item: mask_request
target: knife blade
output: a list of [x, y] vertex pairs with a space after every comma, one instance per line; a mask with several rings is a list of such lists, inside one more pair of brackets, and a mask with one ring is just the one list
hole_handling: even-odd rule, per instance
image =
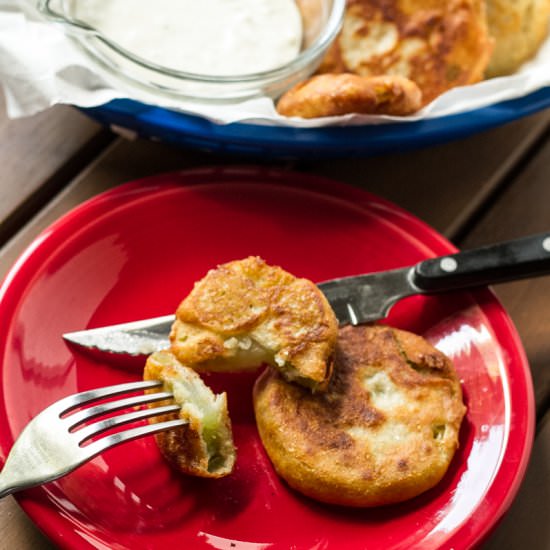
[[169, 336], [171, 326], [175, 318], [173, 314], [159, 317], [124, 323], [63, 334], [63, 339], [72, 344], [87, 349], [102, 351], [113, 354], [126, 354], [139, 357], [170, 347]]
[[[330, 303], [340, 324], [359, 324], [385, 318], [395, 303], [405, 297], [417, 294], [434, 294], [550, 274], [550, 232], [444, 256], [428, 259], [411, 266], [385, 271], [330, 280], [317, 284]], [[64, 341], [90, 351], [110, 354], [116, 356], [143, 357], [157, 350], [169, 348], [169, 332], [174, 319], [174, 314], [159, 317], [63, 334]]]
[[[329, 301], [340, 324], [357, 324], [374, 320], [384, 317], [393, 303], [400, 298], [417, 291], [409, 280], [410, 268], [332, 280], [318, 285]], [[62, 334], [64, 340], [78, 347], [115, 354], [126, 354], [137, 358], [170, 347], [169, 336], [171, 326], [175, 319], [174, 314]], [[385, 293], [380, 292], [381, 287], [385, 288]]]

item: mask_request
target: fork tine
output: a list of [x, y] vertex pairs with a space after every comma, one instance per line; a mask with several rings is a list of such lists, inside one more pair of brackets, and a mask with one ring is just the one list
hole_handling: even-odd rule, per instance
[[172, 420], [133, 428], [107, 436], [93, 442], [81, 449], [88, 454], [88, 457], [91, 458], [110, 448], [117, 446], [122, 443], [126, 442], [149, 435], [187, 425], [187, 421], [180, 419]]
[[100, 421], [96, 422], [77, 431], [75, 433], [79, 438], [80, 445], [89, 439], [111, 428], [119, 426], [132, 422], [155, 416], [177, 412], [181, 409], [176, 404], [152, 408], [130, 412], [125, 414], [119, 415]]
[[108, 402], [84, 409], [62, 419], [69, 424], [69, 429], [72, 429], [81, 424], [98, 416], [126, 408], [132, 407], [172, 398], [173, 394], [166, 392], [156, 392], [156, 393], [141, 395], [119, 399], [115, 401]]
[[86, 391], [65, 397], [56, 403], [62, 413], [70, 412], [70, 410], [83, 405], [103, 398], [112, 397], [124, 393], [129, 393], [135, 391], [150, 389], [161, 386], [163, 382], [155, 380], [149, 380], [147, 381], [140, 381], [113, 385]]

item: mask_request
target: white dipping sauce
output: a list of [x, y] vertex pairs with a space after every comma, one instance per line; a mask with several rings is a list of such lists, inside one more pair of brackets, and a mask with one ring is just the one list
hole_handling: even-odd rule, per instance
[[293, 59], [300, 50], [302, 39], [302, 19], [295, 0], [73, 0], [69, 2], [72, 15], [98, 29], [106, 36], [131, 52], [149, 61], [178, 70], [201, 74], [224, 76], [247, 74], [274, 69]]

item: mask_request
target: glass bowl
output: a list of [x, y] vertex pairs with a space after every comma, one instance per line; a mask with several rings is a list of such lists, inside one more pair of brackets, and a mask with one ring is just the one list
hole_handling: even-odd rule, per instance
[[227, 76], [195, 74], [156, 64], [133, 53], [85, 22], [77, 19], [72, 14], [72, 7], [77, 0], [36, 0], [36, 6], [41, 14], [50, 21], [62, 25], [65, 30], [90, 57], [114, 78], [147, 91], [181, 99], [211, 103], [227, 103], [265, 96], [275, 98], [297, 83], [305, 79], [315, 71], [326, 51], [340, 30], [344, 13], [346, 0], [296, 0], [302, 17], [303, 37], [301, 50], [294, 59], [282, 66], [262, 72]]

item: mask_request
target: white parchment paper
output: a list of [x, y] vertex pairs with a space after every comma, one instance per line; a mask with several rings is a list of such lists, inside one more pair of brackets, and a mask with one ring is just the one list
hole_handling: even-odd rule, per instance
[[512, 76], [490, 79], [477, 84], [454, 89], [442, 95], [421, 111], [412, 116], [399, 118], [386, 116], [354, 115], [309, 120], [291, 119], [277, 115], [271, 98], [261, 98], [232, 104], [210, 105], [176, 100], [116, 82], [78, 47], [59, 26], [43, 21], [29, 10], [28, 0], [0, 0], [0, 80], [5, 96], [8, 115], [13, 118], [31, 115], [59, 103], [70, 104], [82, 107], [98, 106], [116, 98], [130, 98], [150, 104], [202, 116], [220, 124], [240, 122], [298, 127], [302, 128], [335, 125], [382, 124], [398, 120], [404, 123], [465, 112], [522, 96], [550, 85], [550, 38], [545, 42], [535, 58], [523, 66], [521, 70]]

